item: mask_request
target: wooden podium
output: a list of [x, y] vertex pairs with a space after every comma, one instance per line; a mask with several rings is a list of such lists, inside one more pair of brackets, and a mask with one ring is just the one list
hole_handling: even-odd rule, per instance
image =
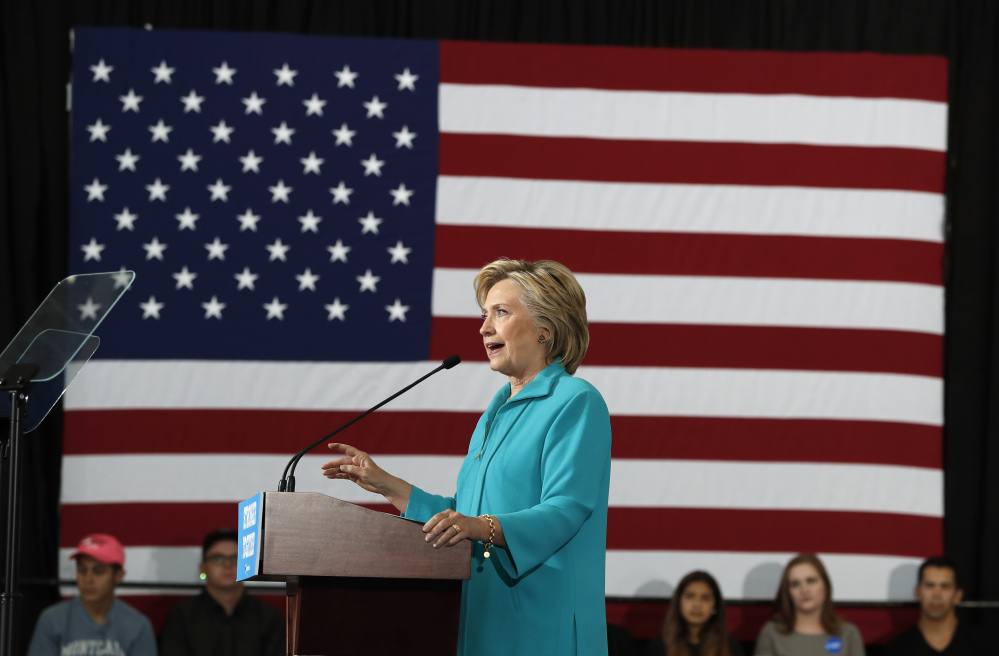
[[283, 581], [287, 583], [287, 654], [291, 656], [401, 654], [454, 654], [457, 649], [462, 580], [471, 578], [471, 541], [463, 541], [454, 547], [435, 549], [424, 540], [423, 524], [368, 509], [318, 493], [264, 492], [263, 497], [259, 573], [250, 580]]

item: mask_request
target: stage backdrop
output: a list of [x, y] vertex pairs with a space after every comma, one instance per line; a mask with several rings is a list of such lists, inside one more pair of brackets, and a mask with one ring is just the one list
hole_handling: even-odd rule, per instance
[[[918, 560], [942, 550], [943, 296], [942, 273], [947, 71], [944, 58], [863, 54], [749, 52], [351, 39], [262, 34], [77, 28], [73, 66], [70, 272], [135, 270], [136, 281], [101, 329], [102, 346], [65, 398], [61, 576], [73, 576], [66, 554], [86, 531], [111, 531], [127, 544], [129, 581], [192, 582], [204, 532], [236, 521], [236, 502], [275, 485], [289, 455], [457, 353], [464, 359], [341, 436], [373, 454], [383, 467], [431, 491], [450, 494], [475, 421], [504, 379], [486, 366], [471, 281], [479, 266], [499, 257], [560, 260], [575, 271], [587, 294], [592, 343], [579, 375], [597, 385], [611, 409], [614, 432], [606, 590], [611, 597], [664, 597], [691, 568], [713, 571], [729, 599], [771, 598], [784, 562], [798, 551], [819, 551], [832, 572], [838, 601], [909, 600]], [[297, 487], [384, 509], [376, 496], [319, 476], [324, 450], [300, 463]]]

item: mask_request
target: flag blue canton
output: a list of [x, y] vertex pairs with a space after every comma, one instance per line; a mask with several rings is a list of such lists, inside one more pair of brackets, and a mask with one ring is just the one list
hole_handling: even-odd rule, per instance
[[427, 359], [430, 335], [437, 155], [438, 50], [436, 42], [292, 37], [282, 35], [90, 29], [75, 29], [73, 76], [70, 265], [72, 274], [134, 269], [137, 280], [102, 326], [98, 358], [154, 358], [383, 361]]

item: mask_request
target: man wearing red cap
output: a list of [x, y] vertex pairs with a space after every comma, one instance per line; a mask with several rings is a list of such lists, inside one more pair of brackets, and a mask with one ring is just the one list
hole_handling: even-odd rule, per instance
[[156, 656], [156, 644], [151, 624], [145, 616], [126, 604], [115, 598], [115, 589], [124, 577], [125, 556], [123, 547], [117, 539], [108, 534], [93, 534], [84, 538], [71, 558], [76, 560], [76, 579], [80, 596], [56, 604], [45, 610], [39, 618], [29, 649], [28, 656], [46, 656], [104, 654], [111, 656]]

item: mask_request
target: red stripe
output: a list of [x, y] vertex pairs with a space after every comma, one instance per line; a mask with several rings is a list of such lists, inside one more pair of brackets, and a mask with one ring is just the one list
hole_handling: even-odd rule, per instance
[[[860, 631], [866, 644], [881, 644], [915, 623], [919, 616], [918, 607], [913, 604], [908, 606], [854, 607], [838, 605], [837, 612], [843, 619], [856, 625]], [[625, 627], [637, 638], [641, 640], [649, 638], [659, 633], [669, 604], [661, 600], [627, 600], [607, 599], [607, 622]], [[751, 642], [755, 641], [764, 624], [772, 618], [771, 604], [728, 603], [726, 607], [726, 619], [729, 632], [740, 641]], [[733, 597], [739, 591], [723, 591]]]
[[906, 190], [944, 193], [945, 153], [903, 148], [870, 148], [808, 145], [616, 140], [442, 133], [439, 138], [439, 171], [441, 175], [649, 183], [715, 184]]
[[439, 225], [436, 230], [435, 267], [478, 269], [482, 264], [481, 249], [468, 248], [470, 244], [488, 244], [489, 251], [531, 261], [554, 257], [577, 273], [753, 277], [912, 282], [943, 286], [943, 244], [909, 240], [755, 235], [586, 231], [554, 229]]
[[712, 509], [698, 508], [623, 508], [611, 507], [608, 514], [607, 548], [621, 550], [724, 551], [744, 552], [885, 554], [923, 558], [942, 552], [942, 519], [896, 514], [852, 512]]
[[443, 41], [439, 44], [441, 83], [484, 84], [623, 90], [675, 91], [719, 93], [798, 94], [832, 96], [912, 98], [942, 102], [947, 101], [947, 60], [942, 57], [885, 55], [866, 53], [785, 53], [758, 51], [536, 45]]
[[[827, 462], [896, 465], [941, 468], [942, 428], [885, 422], [689, 417], [646, 417], [612, 416], [613, 452], [615, 458], [766, 461], [771, 462]], [[210, 410], [163, 411], [147, 410], [66, 411], [64, 455], [148, 453], [266, 453], [291, 454], [352, 417], [347, 413]], [[355, 433], [342, 434], [343, 441], [362, 439], [364, 449], [373, 454], [465, 455], [478, 413], [380, 412], [366, 418], [361, 438]], [[321, 445], [313, 453], [329, 454]]]
[[[590, 323], [591, 342], [583, 364], [591, 366], [632, 366], [878, 372], [943, 377], [943, 336], [901, 331], [780, 327], [668, 324], [624, 324]], [[434, 318], [431, 334], [430, 359], [435, 360], [457, 353], [467, 362], [483, 362], [487, 360], [478, 331], [481, 323], [477, 318]], [[656, 348], [621, 348], [621, 344], [648, 344]]]
[[[942, 552], [942, 519], [878, 513], [664, 508], [611, 508], [608, 512], [608, 549], [637, 550], [772, 552], [782, 553], [815, 552], [888, 555], [922, 557]], [[127, 546], [199, 547], [205, 534], [222, 526], [236, 526], [237, 504], [233, 503], [175, 503], [63, 504], [62, 509], [61, 547], [73, 547], [89, 532], [105, 532], [115, 535]], [[368, 506], [381, 511], [398, 514], [393, 507], [385, 504]], [[631, 529], [642, 525], [641, 531]]]

